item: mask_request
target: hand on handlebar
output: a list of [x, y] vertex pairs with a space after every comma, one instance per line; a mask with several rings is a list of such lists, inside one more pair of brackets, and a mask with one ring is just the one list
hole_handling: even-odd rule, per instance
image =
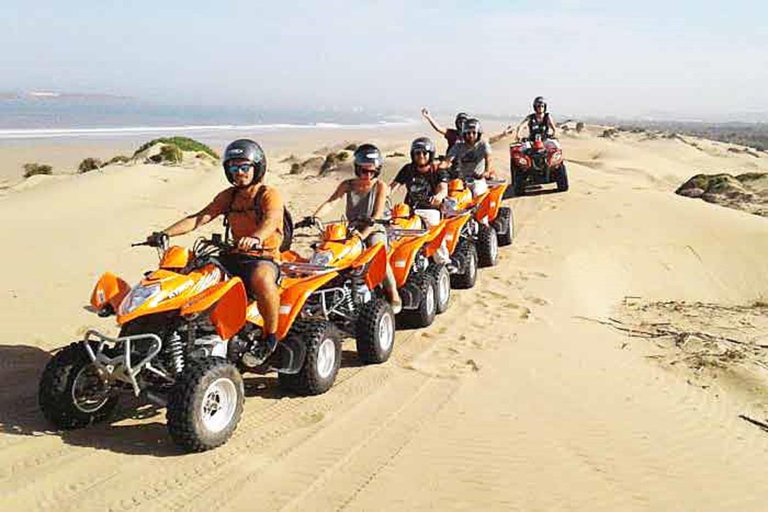
[[237, 248], [242, 251], [246, 251], [260, 249], [262, 248], [262, 242], [259, 238], [253, 237], [241, 237], [237, 242]]
[[168, 246], [169, 237], [166, 233], [161, 231], [162, 232], [154, 232], [146, 238], [144, 242], [135, 243], [131, 244], [132, 247], [141, 246], [147, 246], [159, 248], [164, 248]]

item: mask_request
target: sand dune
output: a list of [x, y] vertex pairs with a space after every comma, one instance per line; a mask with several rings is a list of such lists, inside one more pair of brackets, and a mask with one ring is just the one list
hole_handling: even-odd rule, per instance
[[[598, 137], [599, 127], [563, 137], [572, 189], [566, 194], [539, 192], [512, 200], [518, 236], [513, 246], [502, 250], [498, 267], [482, 270], [476, 289], [455, 293], [451, 308], [428, 329], [398, 332], [394, 358], [382, 366], [359, 367], [351, 344], [347, 344], [337, 384], [325, 395], [309, 398], [282, 395], [273, 376], [247, 378], [245, 415], [234, 437], [222, 448], [199, 455], [181, 455], [166, 436], [164, 413], [146, 405], [137, 412], [127, 406], [118, 421], [74, 432], [50, 432], [35, 404], [37, 378], [52, 349], [75, 339], [88, 327], [113, 328], [83, 309], [95, 279], [106, 268], [133, 280], [157, 262], [151, 249], [130, 249], [128, 244], [198, 208], [225, 185], [220, 171], [152, 166], [116, 167], [9, 192], [0, 202], [5, 248], [2, 269], [0, 372], [0, 505], [4, 510], [165, 509], [182, 510], [415, 509], [592, 510], [765, 510], [762, 470], [768, 461], [768, 435], [738, 415], [765, 420], [765, 372], [756, 364], [747, 390], [733, 382], [721, 385], [722, 372], [696, 373], [695, 368], [670, 365], [676, 344], [655, 343], [603, 324], [680, 321], [663, 308], [648, 305], [649, 317], [636, 316], [642, 305], [673, 301], [734, 307], [768, 298], [768, 222], [763, 218], [674, 195], [681, 183], [698, 172], [767, 170], [768, 159], [730, 152], [709, 141], [643, 140], [643, 134], [622, 134], [611, 140]], [[342, 177], [288, 176], [289, 161], [268, 176], [284, 190], [296, 215], [307, 214]], [[280, 150], [273, 163], [293, 154], [302, 159], [329, 141], [308, 141]], [[722, 316], [723, 322], [751, 321], [755, 329], [731, 335], [766, 345], [764, 322]], [[504, 176], [508, 170], [506, 138], [494, 144], [494, 161]], [[391, 150], [405, 150], [411, 133], [387, 134]], [[686, 328], [706, 329], [687, 316]], [[391, 160], [385, 172], [391, 176], [398, 166]]]

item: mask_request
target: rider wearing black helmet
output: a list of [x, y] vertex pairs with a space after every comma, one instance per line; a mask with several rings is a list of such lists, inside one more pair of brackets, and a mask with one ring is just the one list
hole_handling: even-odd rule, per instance
[[419, 137], [412, 142], [410, 154], [411, 162], [403, 166], [394, 179], [390, 186], [393, 193], [402, 188], [406, 189], [405, 203], [414, 209], [423, 209], [438, 208], [448, 193], [447, 183], [449, 179], [449, 173], [444, 169], [440, 169], [434, 160], [436, 151], [434, 143], [428, 137]]
[[[320, 217], [330, 212], [336, 202], [342, 198], [346, 198], [346, 208], [345, 213], [350, 225], [364, 241], [368, 247], [380, 242], [387, 244], [387, 237], [381, 226], [370, 223], [371, 219], [383, 219], [386, 205], [386, 200], [389, 194], [389, 188], [383, 180], [379, 179], [383, 165], [383, 157], [378, 148], [372, 144], [363, 144], [356, 149], [353, 156], [354, 160], [354, 170], [356, 177], [342, 181], [332, 195], [317, 208], [312, 217]], [[384, 288], [394, 312], [399, 313], [402, 308], [402, 302], [398, 293], [394, 275], [387, 261], [386, 278], [384, 282]]]
[[482, 139], [483, 131], [480, 121], [474, 118], [470, 118], [464, 123], [462, 131], [462, 140], [456, 143], [440, 165], [441, 168], [454, 168], [459, 178], [471, 181], [492, 177], [494, 173], [491, 169], [491, 147], [489, 143]]
[[[519, 124], [515, 130], [515, 139], [519, 141], [519, 132], [522, 127], [527, 125], [528, 129], [528, 141], [534, 141], [538, 135], [543, 140], [550, 138], [554, 138], [556, 134], [556, 126], [547, 110], [547, 104], [544, 97], [538, 95], [533, 102], [533, 113], [525, 117], [523, 121]], [[510, 126], [505, 132], [506, 133], [512, 130]]]
[[202, 210], [186, 217], [161, 232], [170, 237], [186, 234], [211, 221], [221, 215], [225, 215], [225, 223], [231, 231], [237, 250], [219, 257], [222, 263], [232, 275], [242, 278], [250, 295], [256, 298], [259, 310], [264, 320], [264, 338], [249, 347], [250, 357], [244, 360], [252, 365], [260, 364], [273, 352], [277, 342], [276, 337], [279, 307], [279, 291], [277, 285], [279, 277], [280, 246], [283, 238], [283, 200], [278, 190], [263, 183], [267, 167], [266, 156], [257, 142], [246, 139], [240, 139], [228, 144], [222, 159], [225, 176], [232, 186], [222, 191]]
[[443, 135], [447, 142], [448, 146], [446, 152], [450, 151], [454, 144], [459, 140], [463, 124], [469, 117], [468, 114], [462, 112], [457, 114], [455, 120], [455, 128], [443, 128], [431, 115], [428, 109], [425, 106], [421, 111], [423, 117], [427, 120], [434, 130]]

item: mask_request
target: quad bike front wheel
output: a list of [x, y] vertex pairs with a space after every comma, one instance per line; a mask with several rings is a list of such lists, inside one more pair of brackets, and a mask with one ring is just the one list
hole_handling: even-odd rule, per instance
[[478, 262], [480, 267], [490, 267], [496, 265], [498, 258], [498, 239], [496, 231], [493, 226], [487, 225], [480, 225], [477, 241], [477, 250]]
[[405, 309], [400, 313], [398, 323], [405, 327], [414, 328], [421, 328], [426, 327], [432, 324], [437, 313], [437, 284], [432, 273], [425, 272], [416, 276], [411, 276], [411, 279], [415, 279], [419, 289], [421, 299], [416, 309]]
[[298, 322], [292, 329], [290, 336], [294, 336], [296, 343], [303, 343], [306, 349], [306, 353], [302, 367], [297, 374], [278, 373], [279, 383], [283, 388], [304, 396], [318, 395], [327, 391], [334, 384], [341, 362], [341, 339], [337, 330], [330, 322], [325, 321], [307, 322]]
[[477, 263], [478, 259], [477, 250], [474, 244], [463, 239], [456, 248], [454, 256], [457, 261], [461, 271], [458, 273], [451, 274], [451, 287], [458, 289], [468, 289], [474, 287], [477, 276]]
[[223, 444], [231, 437], [239, 422], [243, 411], [244, 391], [242, 376], [235, 366], [225, 359], [217, 356], [190, 362], [176, 382], [170, 396], [167, 408], [167, 422], [170, 435], [176, 444], [187, 452], [201, 452], [215, 448]]
[[436, 285], [436, 313], [441, 314], [447, 310], [450, 304], [451, 292], [451, 286], [450, 275], [445, 264], [432, 264], [428, 269], [434, 278]]
[[45, 368], [40, 381], [38, 393], [38, 402], [45, 417], [56, 426], [63, 429], [76, 429], [108, 419], [118, 403], [118, 393], [99, 372], [97, 368], [88, 357], [82, 343], [72, 343], [52, 357]]
[[511, 208], [507, 207], [500, 207], [498, 213], [496, 220], [494, 222], [494, 226], [497, 232], [498, 244], [500, 246], [507, 246], [512, 244], [514, 233], [514, 222]]
[[395, 338], [395, 316], [389, 303], [378, 297], [374, 297], [372, 300], [362, 306], [357, 320], [356, 337], [357, 351], [359, 359], [365, 364], [379, 364], [388, 360], [393, 350]]
[[558, 169], [556, 175], [556, 180], [557, 190], [561, 192], [566, 192], [569, 188], [567, 172], [565, 164], [563, 162]]
[[511, 187], [513, 191], [515, 197], [522, 197], [525, 193], [525, 181], [526, 177], [525, 174], [516, 169], [512, 168], [512, 180]]

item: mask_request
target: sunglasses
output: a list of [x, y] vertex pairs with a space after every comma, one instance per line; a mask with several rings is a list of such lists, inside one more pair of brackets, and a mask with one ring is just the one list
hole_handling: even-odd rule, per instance
[[464, 133], [464, 137], [472, 136], [476, 136], [475, 137], [478, 135], [478, 132], [474, 131], [469, 131]]
[[250, 171], [254, 166], [250, 163], [245, 163], [243, 164], [236, 164], [228, 166], [226, 170], [228, 174], [235, 174], [239, 172], [246, 173]]
[[427, 151], [423, 150], [414, 150], [413, 153], [414, 156], [428, 156], [429, 153]]
[[378, 174], [377, 170], [375, 169], [368, 169], [362, 168], [364, 169], [360, 169], [360, 173], [363, 174], [370, 174], [374, 175]]

